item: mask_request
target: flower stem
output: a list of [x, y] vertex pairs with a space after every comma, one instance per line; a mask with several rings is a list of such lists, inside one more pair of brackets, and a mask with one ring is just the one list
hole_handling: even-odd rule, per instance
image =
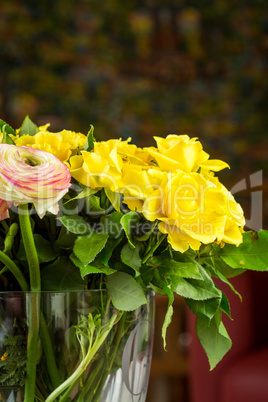
[[30, 402], [34, 402], [35, 396], [36, 367], [37, 363], [38, 353], [39, 327], [40, 297], [41, 283], [39, 262], [34, 240], [30, 219], [28, 208], [28, 204], [18, 206], [18, 209], [21, 234], [27, 259], [30, 275], [30, 287], [32, 292], [31, 297], [31, 302], [29, 310], [29, 317], [27, 345], [27, 359], [26, 372], [27, 374], [25, 386], [25, 401]]
[[147, 262], [150, 257], [154, 255], [153, 254], [160, 245], [165, 238], [166, 238], [166, 234], [162, 234], [159, 236], [159, 240], [157, 241], [156, 242], [153, 247], [148, 247], [145, 253], [145, 255], [142, 261], [143, 264]]
[[85, 371], [89, 364], [96, 354], [99, 349], [103, 344], [115, 322], [118, 316], [118, 313], [114, 313], [106, 327], [107, 327], [95, 341], [92, 347], [90, 347], [86, 355], [77, 368], [73, 374], [55, 390], [48, 397], [45, 402], [53, 402], [65, 389], [69, 387], [78, 380], [81, 375]]
[[27, 375], [26, 379], [24, 400], [28, 402], [34, 402], [35, 396], [36, 367], [38, 354], [37, 352], [39, 335], [39, 320], [40, 298], [40, 293], [31, 293], [30, 303], [29, 310], [29, 314], [27, 346], [27, 360], [26, 371]]
[[81, 393], [84, 398], [86, 396], [90, 389], [96, 390], [95, 389], [95, 379], [101, 377], [102, 374], [101, 374], [103, 367], [103, 363], [104, 363], [102, 359], [99, 359], [95, 364], [90, 370], [89, 376], [82, 389], [81, 388]]
[[30, 275], [30, 279], [31, 291], [40, 291], [41, 289], [40, 273], [39, 262], [34, 240], [28, 209], [28, 204], [18, 206], [21, 232], [29, 269]]
[[40, 316], [40, 335], [46, 360], [47, 367], [48, 371], [51, 381], [53, 387], [56, 388], [60, 385], [60, 379], [57, 367], [53, 350], [49, 334], [45, 320], [43, 315], [41, 311]]
[[121, 341], [128, 329], [131, 324], [126, 325], [127, 312], [124, 312], [121, 317], [117, 327], [116, 332], [115, 338], [112, 344], [106, 346], [106, 358], [100, 359], [97, 367], [93, 370], [99, 375], [92, 376], [91, 371], [89, 377], [84, 386], [82, 390], [83, 394], [87, 396], [88, 400], [92, 401], [98, 401], [101, 395], [102, 390], [105, 383], [109, 374], [111, 374], [114, 361], [118, 352], [118, 349]]
[[[5, 264], [6, 268], [8, 268], [14, 276], [18, 282], [20, 286], [23, 291], [28, 291], [28, 285], [26, 280], [22, 273], [18, 267], [4, 252], [0, 251], [0, 261]], [[0, 273], [0, 275], [3, 271], [3, 269]]]

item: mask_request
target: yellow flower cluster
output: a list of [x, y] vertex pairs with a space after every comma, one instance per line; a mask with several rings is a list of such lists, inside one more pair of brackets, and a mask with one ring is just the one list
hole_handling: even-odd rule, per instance
[[73, 132], [69, 130], [64, 130], [60, 132], [55, 133], [48, 131], [49, 124], [39, 127], [39, 132], [33, 136], [27, 134], [19, 136], [12, 136], [14, 141], [15, 145], [22, 146], [27, 146], [38, 149], [46, 151], [51, 153], [63, 162], [66, 162], [73, 154], [77, 153], [78, 150], [83, 148], [86, 142], [87, 137], [83, 134]]
[[57, 157], [69, 166], [72, 177], [84, 185], [96, 189], [105, 188], [107, 194], [122, 194], [124, 202], [130, 210], [141, 212], [148, 221], [159, 221], [159, 230], [168, 235], [168, 240], [174, 249], [181, 252], [185, 251], [190, 247], [197, 251], [202, 243], [207, 244], [212, 242], [227, 243], [238, 245], [242, 242], [242, 233], [245, 222], [242, 209], [228, 190], [219, 181], [213, 173], [229, 166], [223, 161], [210, 159], [197, 138], [191, 138], [187, 135], [169, 135], [165, 138], [155, 137], [157, 147], [140, 148], [130, 143], [130, 139], [124, 141], [117, 139], [94, 143], [94, 148], [91, 152], [83, 151], [86, 140], [86, 135], [66, 130], [56, 133], [48, 131], [49, 124], [39, 127], [39, 132], [33, 136], [27, 135], [13, 136], [14, 144], [28, 146], [49, 152]]
[[2, 355], [1, 360], [2, 361], [6, 360], [8, 356], [7, 352], [6, 352]]
[[213, 171], [218, 171], [229, 166], [225, 162], [209, 159], [209, 155], [204, 151], [200, 142], [195, 138], [190, 139], [187, 135], [170, 135], [165, 138], [155, 137], [157, 147], [140, 148], [129, 143], [130, 139], [126, 141], [116, 140], [111, 140], [104, 142], [96, 142], [94, 148], [91, 152], [82, 151], [79, 155], [72, 156], [69, 161], [71, 174], [78, 182], [93, 188], [102, 188], [124, 195], [124, 202], [130, 209], [140, 212], [150, 221], [160, 220], [159, 227], [160, 232], [168, 234], [168, 240], [174, 249], [184, 253], [189, 247], [195, 250], [199, 249], [201, 243], [207, 244], [213, 242], [225, 242], [238, 245], [242, 242], [242, 228], [244, 224], [244, 216], [241, 207], [236, 202], [233, 197], [214, 175]]

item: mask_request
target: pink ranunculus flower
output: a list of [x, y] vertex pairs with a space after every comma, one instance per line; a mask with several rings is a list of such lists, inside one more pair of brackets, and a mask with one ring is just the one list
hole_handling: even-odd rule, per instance
[[39, 217], [42, 218], [47, 211], [57, 215], [59, 207], [58, 202], [69, 189], [71, 177], [68, 167], [53, 155], [47, 152], [28, 147], [4, 144], [0, 144], [0, 199], [5, 202], [3, 209], [13, 203], [16, 206], [28, 203], [33, 204]]

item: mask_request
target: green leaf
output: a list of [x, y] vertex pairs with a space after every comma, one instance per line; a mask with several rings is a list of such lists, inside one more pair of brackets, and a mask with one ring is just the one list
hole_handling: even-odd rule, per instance
[[168, 297], [169, 303], [168, 301], [168, 306], [167, 311], [165, 315], [164, 322], [162, 328], [162, 336], [164, 349], [166, 349], [166, 337], [167, 329], [170, 324], [172, 320], [173, 312], [173, 306], [172, 306], [174, 299], [174, 295], [173, 293], [165, 283], [163, 287], [164, 292], [165, 292]]
[[213, 256], [204, 258], [201, 258], [201, 265], [205, 266], [205, 264], [209, 267], [215, 272], [215, 270], [220, 271], [222, 275], [226, 278], [232, 278], [237, 276], [245, 272], [245, 269], [234, 269], [232, 268], [228, 265], [220, 258], [219, 259], [218, 250], [213, 258]]
[[51, 243], [38, 234], [34, 234], [34, 240], [38, 256], [39, 261], [40, 263], [47, 262], [51, 261], [57, 258], [58, 254], [55, 251]]
[[[9, 125], [5, 124], [0, 127], [3, 134], [2, 141], [3, 144], [8, 144], [13, 145], [15, 144], [13, 140], [12, 139], [9, 134], [16, 134], [15, 132]], [[1, 119], [0, 122], [3, 122]]]
[[150, 237], [157, 226], [157, 222], [156, 221], [152, 222], [146, 221], [146, 224], [144, 224], [141, 226], [142, 230], [142, 234], [138, 234], [135, 239], [141, 242], [147, 241]]
[[[38, 259], [40, 264], [41, 263], [48, 262], [54, 260], [58, 255], [55, 251], [51, 243], [38, 234], [34, 234], [34, 240], [37, 251]], [[19, 261], [27, 261], [24, 245], [22, 240], [19, 245], [19, 248], [16, 257]]]
[[184, 278], [176, 277], [172, 277], [171, 282], [171, 287], [174, 292], [186, 298], [197, 300], [203, 300], [221, 297], [221, 293], [216, 287], [214, 283], [204, 269], [200, 265], [199, 269], [202, 276], [202, 280], [190, 279], [185, 280]]
[[50, 291], [73, 290], [81, 290], [85, 288], [85, 283], [82, 279], [79, 271], [72, 263], [69, 258], [65, 257], [60, 257], [54, 262], [45, 267], [41, 272], [41, 282], [42, 290]]
[[28, 116], [26, 116], [19, 131], [19, 135], [21, 136], [22, 135], [27, 134], [31, 136], [33, 136], [37, 133], [39, 132], [39, 128], [32, 122]]
[[135, 272], [132, 268], [120, 261], [116, 261], [113, 265], [113, 268], [118, 272], [123, 272], [131, 276], [136, 279], [138, 276], [135, 277]]
[[122, 249], [121, 252], [121, 258], [123, 263], [129, 266], [139, 273], [139, 270], [141, 266], [141, 262], [140, 251], [142, 247], [141, 244], [137, 244], [136, 248], [132, 249], [129, 244], [128, 242]]
[[221, 304], [220, 306], [222, 311], [226, 314], [227, 314], [230, 319], [231, 317], [230, 305], [227, 297], [224, 293], [222, 293], [222, 297]]
[[87, 139], [85, 144], [84, 146], [84, 150], [88, 152], [92, 151], [94, 148], [95, 139], [93, 135], [94, 131], [94, 127], [95, 126], [91, 125], [87, 135]]
[[238, 247], [228, 244], [225, 245], [220, 251], [220, 256], [224, 261], [228, 265], [235, 269], [239, 268], [244, 269], [260, 271], [268, 271], [268, 231], [262, 230], [258, 232], [257, 237], [255, 233], [251, 232], [247, 232], [243, 233], [243, 242]]
[[98, 233], [93, 231], [88, 235], [78, 237], [75, 242], [73, 251], [77, 258], [86, 266], [95, 259], [96, 255], [102, 250], [106, 243], [108, 239], [108, 235], [103, 233]]
[[[230, 288], [240, 299], [242, 302], [242, 297], [240, 293], [237, 291], [236, 290], [232, 284], [225, 276], [222, 272], [221, 265], [226, 265], [224, 262], [219, 260], [217, 264], [217, 260], [215, 266], [217, 267], [211, 266], [211, 268], [217, 277], [222, 281], [227, 284]], [[224, 272], [226, 272], [225, 268], [224, 267]], [[241, 271], [244, 272], [244, 271], [245, 270]], [[230, 270], [232, 269], [231, 267]], [[239, 271], [241, 270], [236, 270]], [[241, 272], [240, 273], [241, 275]]]
[[193, 261], [185, 262], [176, 261], [170, 258], [164, 257], [162, 259], [161, 255], [156, 257], [151, 258], [148, 262], [153, 265], [158, 267], [161, 274], [167, 276], [178, 276], [186, 278], [198, 279], [202, 279], [202, 276], [199, 270], [197, 263]]
[[107, 287], [109, 292], [112, 299], [113, 304], [117, 309], [125, 311], [131, 311], [136, 309], [142, 305], [147, 303], [144, 293], [141, 287], [135, 280], [133, 277], [123, 272], [117, 272], [107, 277]]
[[220, 306], [221, 302], [221, 298], [217, 297], [219, 298], [215, 298], [206, 300], [194, 300], [185, 298], [187, 304], [192, 312], [199, 317], [206, 321], [207, 325], [209, 325], [211, 320], [215, 315]]
[[146, 264], [142, 264], [141, 269], [140, 267], [140, 272], [143, 282], [147, 285], [153, 280], [155, 268], [147, 265]]
[[3, 133], [16, 135], [16, 131], [9, 125], [1, 119], [0, 120], [0, 128], [2, 132]]
[[89, 223], [84, 220], [84, 218], [78, 215], [64, 215], [61, 217], [57, 218], [58, 220], [62, 222], [63, 225], [67, 230], [69, 232], [80, 235], [85, 235], [91, 233], [92, 229], [89, 224]]
[[79, 185], [81, 188], [82, 189], [77, 196], [66, 201], [65, 204], [66, 204], [74, 200], [84, 199], [85, 198], [98, 192], [100, 190], [98, 189], [93, 189], [90, 187], [84, 186], [79, 183]]
[[72, 249], [74, 245], [76, 238], [77, 240], [77, 235], [74, 234], [70, 232], [63, 226], [61, 229], [60, 234], [58, 238], [55, 243], [56, 246], [61, 248], [62, 249], [66, 250], [68, 249]]
[[85, 205], [86, 213], [89, 215], [94, 215], [94, 213], [103, 211], [103, 209], [100, 205], [100, 198], [97, 196], [92, 194], [92, 195], [89, 196], [85, 198]]
[[104, 216], [101, 220], [103, 227], [104, 232], [108, 234], [110, 238], [116, 239], [121, 238], [123, 233], [123, 229], [121, 224], [120, 221], [123, 215], [121, 212], [115, 211], [108, 215]]
[[116, 271], [108, 267], [100, 267], [92, 265], [88, 264], [90, 265], [84, 266], [84, 264], [73, 254], [71, 254], [70, 257], [71, 260], [74, 264], [76, 266], [80, 269], [81, 276], [83, 279], [86, 275], [91, 274], [99, 273], [109, 275], [115, 272]]
[[140, 220], [140, 216], [137, 212], [133, 211], [131, 211], [124, 215], [123, 215], [120, 221], [122, 226], [124, 230], [130, 245], [133, 247], [135, 247], [134, 241], [134, 237], [136, 233], [137, 229], [137, 226]]
[[98, 261], [99, 261], [107, 267], [109, 266], [108, 264], [111, 257], [115, 248], [116, 248], [121, 241], [122, 239], [122, 235], [120, 238], [114, 239], [109, 237], [106, 243], [104, 248], [102, 250], [98, 255], [97, 257]]
[[215, 367], [230, 349], [232, 345], [231, 340], [222, 322], [217, 325], [217, 320], [214, 316], [209, 325], [208, 326], [206, 321], [199, 317], [197, 317], [196, 324], [196, 329], [197, 335], [207, 355], [209, 362], [211, 371]]

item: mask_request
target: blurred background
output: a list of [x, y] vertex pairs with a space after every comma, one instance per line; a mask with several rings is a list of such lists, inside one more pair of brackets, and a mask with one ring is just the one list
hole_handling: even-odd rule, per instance
[[[268, 44], [268, 10], [266, 0], [214, 0], [130, 0], [123, 2], [119, 0], [49, 0], [42, 2], [31, 0], [0, 0], [0, 117], [15, 128], [19, 127], [27, 114], [38, 125], [50, 122], [52, 131], [58, 131], [64, 128], [87, 133], [91, 123], [95, 128], [95, 135], [98, 140], [121, 137], [125, 139], [130, 136], [137, 145], [143, 146], [154, 145], [153, 135], [164, 136], [171, 133], [186, 134], [199, 138], [208, 153], [229, 163], [233, 169], [220, 173], [220, 179], [229, 189], [233, 188], [237, 199], [242, 205], [245, 211], [249, 227], [253, 229], [267, 228], [268, 214], [268, 122], [267, 113], [268, 99], [267, 60]], [[175, 328], [181, 327], [179, 334], [172, 335], [179, 351], [178, 363], [182, 365], [171, 373], [170, 363], [166, 364], [166, 375], [173, 379], [169, 389], [175, 385], [177, 395], [159, 399], [154, 395], [152, 400], [164, 402], [186, 400], [186, 394], [181, 400], [178, 390], [180, 378], [181, 389], [187, 388], [187, 346], [189, 338], [183, 327], [184, 309], [178, 301], [181, 322]], [[153, 379], [158, 378], [154, 388], [161, 383], [163, 363], [161, 355], [153, 367]], [[166, 382], [161, 389], [167, 388]]]

